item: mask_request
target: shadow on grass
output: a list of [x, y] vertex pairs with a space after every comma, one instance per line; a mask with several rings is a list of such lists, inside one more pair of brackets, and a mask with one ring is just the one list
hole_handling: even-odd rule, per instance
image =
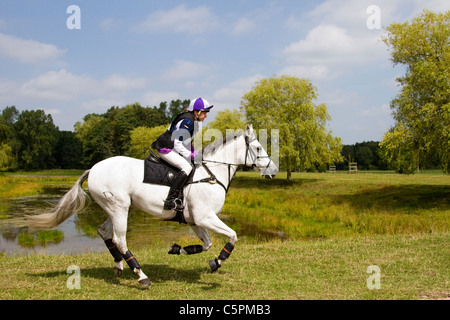
[[332, 196], [334, 203], [348, 203], [359, 210], [373, 208], [383, 210], [393, 210], [403, 212], [413, 212], [418, 209], [429, 209], [446, 210], [450, 209], [450, 186], [446, 185], [402, 185], [400, 186], [386, 186], [370, 189], [365, 189], [355, 194], [340, 195]]
[[[173, 281], [184, 283], [202, 285], [201, 289], [205, 291], [211, 290], [221, 286], [219, 283], [206, 283], [201, 281], [201, 275], [210, 272], [207, 268], [184, 269], [171, 267], [165, 264], [142, 264], [142, 269], [149, 278], [152, 283], [163, 283]], [[98, 279], [112, 284], [135, 288], [143, 288], [138, 283], [138, 277], [131, 272], [125, 264], [125, 268], [123, 274], [119, 277], [115, 275], [112, 267], [81, 268], [80, 272], [82, 277]], [[28, 274], [29, 276], [50, 278], [57, 277], [66, 277], [71, 276], [64, 271], [57, 271], [38, 273], [34, 273]], [[120, 279], [134, 280], [133, 284], [125, 283]]]

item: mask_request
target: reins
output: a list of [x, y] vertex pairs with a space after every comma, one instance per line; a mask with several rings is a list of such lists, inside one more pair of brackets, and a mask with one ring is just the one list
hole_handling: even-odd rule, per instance
[[[212, 184], [216, 183], [223, 187], [226, 193], [228, 192], [230, 185], [236, 174], [236, 171], [231, 177], [231, 167], [234, 166], [238, 167], [243, 165], [239, 164], [236, 164], [219, 161], [203, 159], [201, 164], [209, 175], [209, 177], [191, 183], [189, 184], [201, 183], [205, 183], [207, 182]], [[206, 164], [207, 163], [211, 163], [227, 165], [228, 167], [228, 183], [226, 187], [221, 181], [220, 182]], [[250, 147], [250, 143], [257, 139], [250, 141], [249, 136], [245, 136], [246, 147], [246, 151], [245, 160], [244, 166], [247, 167], [247, 159], [249, 154], [257, 161], [258, 159], [269, 158], [270, 160], [266, 168], [270, 166], [272, 159], [268, 156], [258, 156]], [[252, 158], [252, 168], [257, 167]]]
[[[220, 182], [208, 167], [207, 167], [206, 163], [202, 162], [202, 165], [205, 169], [209, 175], [209, 177], [190, 183], [191, 184], [201, 183], [205, 183], [207, 182], [211, 184], [218, 184], [222, 187], [223, 187], [226, 193], [228, 192], [230, 186], [235, 174], [231, 177], [231, 166], [234, 164], [230, 164], [219, 162], [215, 162], [213, 163], [226, 164], [228, 165], [228, 184], [226, 187], [221, 181]], [[212, 161], [207, 161], [210, 162], [214, 162]]]

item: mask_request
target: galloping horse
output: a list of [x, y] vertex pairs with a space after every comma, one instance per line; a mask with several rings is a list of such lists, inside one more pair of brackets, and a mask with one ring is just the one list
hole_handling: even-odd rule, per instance
[[[88, 187], [91, 198], [110, 216], [97, 230], [106, 244], [116, 263], [114, 269], [117, 275], [121, 275], [123, 271], [123, 258], [138, 277], [139, 284], [149, 286], [150, 282], [136, 259], [127, 248], [126, 237], [128, 214], [130, 207], [141, 210], [161, 219], [172, 219], [177, 214], [172, 210], [163, 210], [164, 202], [170, 187], [160, 185], [143, 183], [144, 173], [144, 160], [119, 156], [106, 159], [96, 164], [89, 170], [85, 171], [75, 184], [62, 198], [51, 212], [29, 217], [30, 230], [40, 230], [54, 228], [84, 207], [88, 195], [81, 188], [83, 182], [89, 178]], [[217, 141], [205, 147], [201, 164], [197, 165], [192, 182], [184, 187], [184, 218], [204, 245], [193, 245], [182, 248], [176, 244], [169, 250], [170, 254], [193, 254], [209, 250], [212, 245], [208, 230], [228, 237], [229, 241], [222, 250], [218, 258], [208, 261], [212, 272], [216, 271], [230, 255], [238, 239], [236, 233], [218, 218], [217, 214], [222, 210], [227, 190], [236, 171], [239, 166], [253, 167], [269, 178], [273, 178], [279, 170], [256, 138], [252, 126], [247, 126], [244, 134], [229, 135], [222, 141]]]

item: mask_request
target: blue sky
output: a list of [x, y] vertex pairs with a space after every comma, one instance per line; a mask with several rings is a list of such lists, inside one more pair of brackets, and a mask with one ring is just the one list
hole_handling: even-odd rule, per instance
[[[73, 130], [73, 125], [88, 113], [103, 113], [112, 105], [122, 106], [139, 101], [144, 106], [154, 106], [163, 101], [201, 97], [216, 105], [208, 120], [213, 119], [217, 111], [239, 107], [241, 98], [259, 79], [285, 74], [310, 79], [320, 93], [317, 103], [325, 103], [332, 118], [328, 128], [346, 144], [371, 140], [380, 140], [393, 123], [389, 103], [398, 91], [395, 78], [403, 73], [401, 66], [393, 67], [386, 46], [380, 40], [384, 32], [383, 28], [391, 23], [408, 21], [425, 9], [436, 11], [450, 10], [449, 0], [381, 1], [370, 0], [286, 1], [243, 0], [239, 1], [104, 1], [100, 0], [36, 1], [13, 0], [0, 2], [0, 109], [14, 104], [19, 110], [43, 109], [52, 115], [55, 124], [62, 130]], [[70, 4], [80, 7], [81, 29], [69, 29], [66, 24], [72, 13], [66, 13]], [[374, 4], [379, 8], [379, 15], [371, 9]], [[376, 24], [379, 17], [380, 29]]]

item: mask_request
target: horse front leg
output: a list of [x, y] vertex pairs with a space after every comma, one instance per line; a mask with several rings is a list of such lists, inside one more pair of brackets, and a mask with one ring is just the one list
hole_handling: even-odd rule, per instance
[[175, 254], [179, 255], [180, 253], [188, 255], [200, 253], [204, 251], [208, 251], [211, 248], [212, 244], [209, 234], [207, 230], [196, 225], [191, 225], [191, 227], [196, 234], [203, 243], [203, 245], [191, 245], [184, 247], [182, 247], [175, 243], [171, 248], [168, 253], [171, 254]]
[[216, 214], [211, 214], [200, 222], [197, 224], [201, 227], [206, 228], [213, 232], [224, 235], [228, 237], [229, 241], [224, 247], [220, 253], [218, 258], [209, 261], [209, 265], [212, 273], [218, 270], [221, 266], [224, 261], [228, 259], [234, 249], [236, 243], [238, 239], [235, 231], [230, 228], [218, 218]]

